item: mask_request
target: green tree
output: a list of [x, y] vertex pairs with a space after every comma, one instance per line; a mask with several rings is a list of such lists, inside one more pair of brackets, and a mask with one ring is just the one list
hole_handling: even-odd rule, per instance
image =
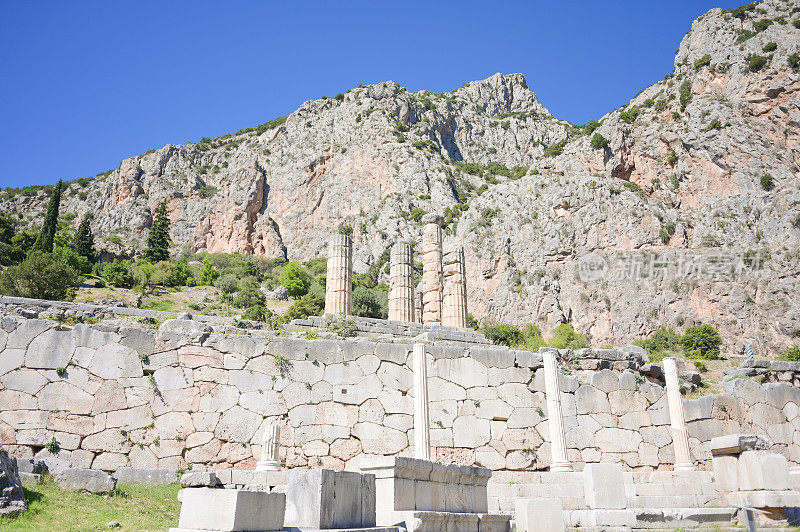
[[722, 342], [720, 335], [714, 327], [710, 325], [701, 323], [687, 328], [681, 341], [685, 352], [689, 358], [712, 359], [718, 359], [720, 352], [720, 346]]
[[291, 261], [285, 265], [281, 273], [280, 280], [281, 285], [287, 288], [288, 295], [295, 298], [303, 296], [308, 293], [310, 285], [310, 277], [307, 270], [296, 261]]
[[5, 265], [13, 264], [13, 240], [16, 234], [16, 230], [17, 222], [8, 214], [4, 213], [0, 213], [0, 264]]
[[220, 272], [214, 267], [213, 262], [210, 257], [206, 257], [203, 261], [203, 265], [200, 274], [200, 283], [203, 285], [212, 286], [215, 280], [220, 277]]
[[115, 261], [104, 263], [101, 268], [101, 274], [108, 285], [119, 288], [131, 288], [135, 283], [135, 279], [133, 274], [131, 261], [121, 261], [115, 259]]
[[0, 275], [0, 293], [4, 295], [52, 300], [71, 300], [75, 294], [74, 285], [77, 280], [77, 272], [52, 254], [34, 250], [19, 265], [7, 267]]
[[240, 308], [248, 308], [256, 306], [264, 306], [266, 299], [257, 280], [253, 278], [248, 278], [243, 281], [235, 298], [233, 304]]
[[144, 259], [154, 262], [169, 260], [169, 252], [172, 241], [169, 235], [169, 222], [166, 199], [157, 207], [151, 229], [147, 239], [147, 247], [143, 253]]
[[95, 249], [94, 236], [90, 226], [90, 223], [92, 218], [91, 214], [87, 212], [84, 216], [74, 236], [72, 246], [78, 254], [86, 258], [91, 263], [95, 262], [97, 254]]
[[356, 287], [353, 293], [353, 314], [357, 316], [382, 319], [388, 318], [388, 300], [385, 309], [380, 297], [385, 293], [378, 289], [374, 289], [362, 287]]
[[36, 250], [52, 254], [55, 235], [56, 234], [61, 195], [63, 183], [59, 180], [49, 201], [43, 224], [39, 235], [34, 245], [32, 250]]
[[170, 263], [170, 272], [164, 283], [167, 286], [173, 287], [188, 286], [194, 286], [196, 283], [194, 275], [186, 260], [182, 259], [174, 263]]
[[595, 133], [591, 139], [590, 144], [593, 149], [603, 149], [608, 148], [609, 142], [604, 136], [599, 133]]
[[522, 334], [520, 330], [517, 326], [506, 324], [488, 324], [483, 327], [482, 331], [486, 338], [496, 345], [504, 345], [510, 347], [518, 345], [522, 339]]

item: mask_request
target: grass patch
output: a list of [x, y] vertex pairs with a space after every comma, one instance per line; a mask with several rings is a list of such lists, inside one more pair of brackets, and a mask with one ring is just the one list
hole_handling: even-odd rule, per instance
[[177, 525], [180, 508], [180, 504], [177, 499], [178, 484], [156, 487], [133, 485], [118, 485], [117, 489], [109, 496], [102, 496], [79, 492], [63, 491], [55, 485], [51, 479], [47, 479], [43, 482], [23, 490], [29, 503], [29, 510], [14, 517], [0, 517], [0, 529], [7, 531], [30, 530], [57, 530], [61, 531], [106, 529], [109, 522], [118, 521], [120, 530], [154, 531], [162, 531]]

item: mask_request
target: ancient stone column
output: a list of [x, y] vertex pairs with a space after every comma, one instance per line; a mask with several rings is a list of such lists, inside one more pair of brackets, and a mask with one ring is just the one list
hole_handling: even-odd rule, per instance
[[325, 314], [335, 314], [352, 315], [352, 239], [346, 235], [337, 234], [330, 239], [329, 254], [327, 265]]
[[423, 309], [422, 299], [421, 282], [420, 283], [420, 288], [415, 288], [414, 298], [415, 306], [414, 323], [422, 323]]
[[414, 455], [416, 459], [430, 460], [430, 427], [427, 376], [427, 366], [425, 344], [416, 343], [413, 347], [413, 383], [414, 405], [414, 435], [415, 440]]
[[684, 471], [695, 470], [690, 452], [688, 440], [688, 435], [682, 401], [675, 358], [668, 357], [663, 359], [667, 397], [669, 409], [675, 459], [674, 469]]
[[442, 324], [446, 326], [467, 328], [467, 305], [466, 278], [463, 246], [459, 245], [445, 253], [443, 259], [443, 286]]
[[403, 243], [397, 243], [391, 248], [390, 261], [390, 288], [388, 296], [388, 319], [403, 322], [414, 322], [415, 312], [415, 291], [413, 269], [413, 249], [411, 245]]
[[428, 214], [422, 217], [423, 227], [422, 244], [423, 276], [422, 280], [423, 304], [423, 323], [439, 325], [442, 319], [442, 231], [441, 226], [442, 218], [434, 214]]
[[275, 471], [280, 470], [279, 450], [280, 428], [278, 421], [274, 419], [265, 429], [262, 441], [262, 446], [261, 459], [257, 462], [256, 471]]
[[550, 471], [572, 471], [572, 467], [567, 458], [567, 452], [561, 407], [559, 381], [559, 371], [555, 351], [546, 350], [543, 355], [548, 422], [551, 444], [551, 461]]

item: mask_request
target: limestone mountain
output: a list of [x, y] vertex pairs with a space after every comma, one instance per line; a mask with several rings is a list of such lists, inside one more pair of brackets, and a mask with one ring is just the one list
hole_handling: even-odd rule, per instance
[[[800, 1], [766, 0], [731, 11], [713, 9], [696, 20], [678, 48], [673, 72], [597, 123], [579, 127], [555, 117], [542, 105], [521, 74], [497, 75], [445, 93], [411, 92], [392, 81], [358, 87], [338, 95], [307, 102], [290, 115], [232, 134], [183, 145], [169, 145], [123, 161], [119, 168], [93, 178], [67, 183], [61, 212], [94, 212], [93, 230], [105, 249], [124, 256], [140, 249], [158, 203], [168, 200], [174, 241], [193, 250], [251, 253], [305, 260], [326, 254], [327, 238], [342, 222], [354, 226], [356, 271], [363, 271], [396, 240], [419, 240], [423, 213], [441, 213], [447, 222], [445, 239], [465, 242], [470, 310], [478, 318], [542, 325], [545, 330], [567, 320], [598, 345], [633, 340], [661, 326], [677, 327], [703, 320], [718, 327], [730, 350], [752, 342], [765, 355], [788, 346], [800, 335], [800, 127]], [[40, 223], [49, 196], [42, 190], [22, 194], [6, 189], [0, 210], [17, 212], [27, 223]]]

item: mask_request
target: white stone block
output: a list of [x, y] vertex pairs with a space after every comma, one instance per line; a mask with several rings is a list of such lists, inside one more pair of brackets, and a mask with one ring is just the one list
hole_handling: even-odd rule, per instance
[[789, 467], [786, 458], [779, 453], [761, 450], [755, 451], [744, 451], [739, 457], [738, 466], [739, 490], [784, 490], [789, 489]]
[[587, 507], [597, 509], [621, 509], [626, 508], [626, 501], [622, 466], [618, 464], [601, 463], [599, 464], [587, 464], [583, 471], [584, 491]]
[[209, 530], [230, 532], [271, 531], [282, 530], [286, 498], [285, 494], [208, 488], [184, 488], [179, 523], [181, 529]]
[[762, 450], [768, 447], [766, 439], [760, 436], [748, 434], [729, 434], [727, 435], [715, 437], [710, 440], [710, 448], [713, 455], [739, 454], [745, 451], [754, 450]]
[[719, 490], [724, 492], [735, 491], [739, 490], [738, 458], [733, 455], [712, 456], [712, 464], [715, 479], [719, 486]]
[[297, 469], [288, 471], [288, 486], [286, 494], [286, 506], [285, 527], [305, 527], [319, 529], [356, 528], [375, 527], [376, 506], [375, 487], [375, 475], [324, 469], [304, 470]]
[[563, 532], [565, 528], [562, 503], [560, 499], [554, 498], [532, 498], [530, 499], [516, 499], [515, 504], [515, 514], [516, 532]]

